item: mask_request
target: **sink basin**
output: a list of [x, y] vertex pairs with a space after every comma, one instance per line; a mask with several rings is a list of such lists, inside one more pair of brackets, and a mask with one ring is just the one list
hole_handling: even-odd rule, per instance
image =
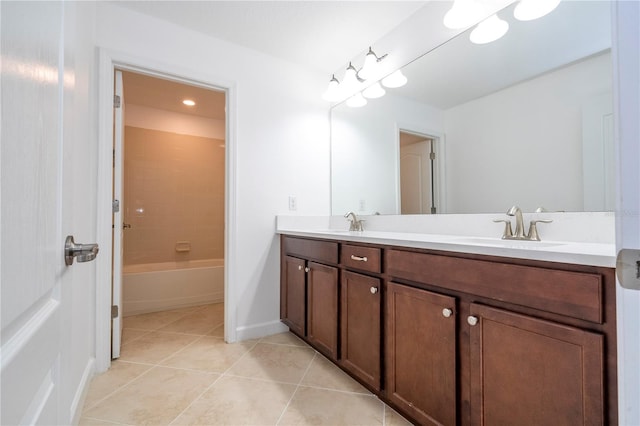
[[524, 240], [506, 240], [494, 238], [468, 237], [470, 238], [463, 238], [457, 239], [454, 241], [464, 244], [482, 245], [496, 247], [531, 249], [556, 247], [566, 245], [565, 243], [557, 242], [534, 241]]

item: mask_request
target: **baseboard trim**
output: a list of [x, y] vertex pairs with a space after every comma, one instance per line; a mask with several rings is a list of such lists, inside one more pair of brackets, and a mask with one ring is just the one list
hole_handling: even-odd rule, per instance
[[70, 424], [77, 425], [79, 422], [90, 384], [95, 372], [95, 358], [91, 357], [87, 363], [71, 404], [70, 409], [70, 414], [69, 418], [71, 419]]
[[288, 327], [278, 320], [246, 326], [237, 327], [236, 331], [237, 341], [259, 338], [263, 337], [288, 331]]

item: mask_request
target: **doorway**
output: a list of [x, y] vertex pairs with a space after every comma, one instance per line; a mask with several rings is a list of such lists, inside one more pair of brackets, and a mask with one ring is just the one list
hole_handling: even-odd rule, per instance
[[399, 130], [400, 165], [400, 214], [435, 214], [437, 210], [437, 200], [435, 170], [435, 162], [436, 158], [435, 149], [436, 142], [434, 136], [403, 130]]
[[[227, 272], [225, 266], [228, 243], [226, 221], [228, 214], [228, 119], [227, 115], [228, 91], [211, 85], [205, 85], [127, 67], [114, 68], [114, 76], [122, 75], [124, 93], [121, 100], [123, 123], [118, 130], [114, 125], [114, 141], [120, 132], [124, 140], [119, 153], [114, 149], [114, 184], [116, 180], [118, 161], [122, 171], [122, 189], [119, 194], [116, 185], [112, 186], [119, 202], [119, 218], [114, 204], [113, 227], [113, 304], [118, 306], [118, 316], [112, 325], [111, 354], [114, 359], [118, 356], [121, 327], [118, 320], [130, 315], [186, 308], [213, 303], [222, 305], [225, 300]], [[116, 248], [120, 238], [123, 249], [121, 255]], [[195, 105], [183, 104], [186, 99], [194, 101]]]

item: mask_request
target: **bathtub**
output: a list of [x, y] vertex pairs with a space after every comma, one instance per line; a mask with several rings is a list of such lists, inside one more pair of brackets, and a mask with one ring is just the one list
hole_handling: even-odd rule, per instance
[[173, 309], [203, 304], [223, 302], [224, 296], [224, 259], [209, 259], [147, 264], [123, 265], [122, 289], [123, 293], [123, 316]]

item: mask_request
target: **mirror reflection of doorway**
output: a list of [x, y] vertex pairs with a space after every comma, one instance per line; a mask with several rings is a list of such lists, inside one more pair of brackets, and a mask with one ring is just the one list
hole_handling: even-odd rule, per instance
[[435, 214], [437, 210], [435, 195], [435, 166], [434, 137], [404, 130], [400, 130], [399, 134], [400, 148], [400, 196], [401, 214]]

